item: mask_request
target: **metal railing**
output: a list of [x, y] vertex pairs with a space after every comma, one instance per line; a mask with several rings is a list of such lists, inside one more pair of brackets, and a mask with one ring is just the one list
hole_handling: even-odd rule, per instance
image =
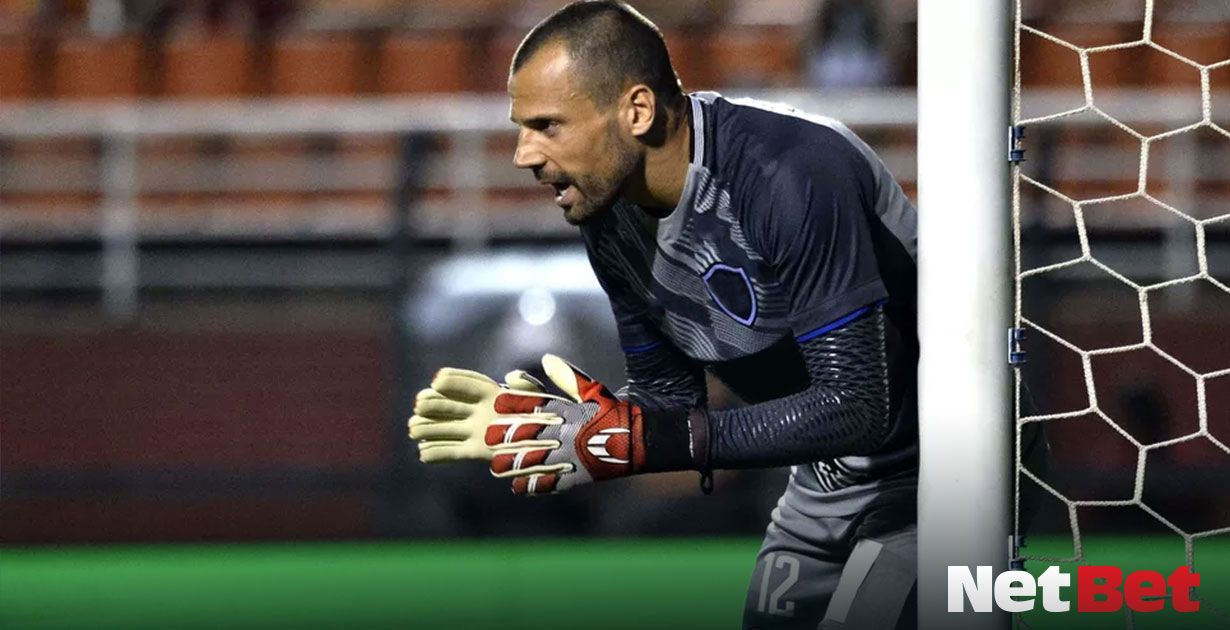
[[[413, 216], [412, 234], [480, 247], [493, 238], [564, 238], [571, 233], [532, 178], [514, 168], [510, 160], [515, 137], [504, 95], [190, 103], [151, 102], [75, 104], [32, 102], [0, 107], [0, 239], [45, 243], [86, 239], [102, 244], [97, 278], [109, 312], [121, 319], [131, 316], [142, 283], [140, 245], [152, 241], [376, 239], [390, 239], [397, 225], [389, 201], [399, 169], [398, 142], [412, 134], [433, 136], [436, 149], [421, 167], [424, 195]], [[837, 118], [865, 136], [910, 193], [918, 168], [915, 153], [916, 96], [912, 88], [857, 92], [771, 91], [746, 94]], [[1182, 93], [1122, 90], [1097, 96], [1099, 105], [1121, 112], [1124, 124], [1178, 127], [1187, 123]], [[1117, 177], [1114, 166], [1124, 150], [1109, 145], [1074, 148], [1053, 164], [1059, 179], [1098, 181]], [[1202, 172], [1200, 153], [1194, 145], [1170, 149], [1190, 158], [1170, 183], [1187, 187], [1179, 196], [1199, 198], [1194, 173]], [[1026, 95], [1026, 111], [1065, 111], [1079, 95], [1070, 91], [1040, 91]], [[247, 153], [227, 143], [272, 144], [290, 141], [326, 147]], [[10, 265], [0, 288], [38, 284], [37, 274], [22, 276], [23, 265]], [[330, 148], [338, 138], [370, 143], [366, 150]], [[1140, 225], [1127, 217], [1122, 225], [1165, 232], [1167, 225]], [[84, 143], [87, 148], [61, 154], [56, 143]], [[65, 211], [63, 196], [71, 196], [85, 210]], [[197, 146], [188, 150], [162, 150], [160, 142]], [[1064, 123], [1087, 127], [1091, 122], [1075, 119]], [[1033, 159], [1043, 148], [1026, 144]]]

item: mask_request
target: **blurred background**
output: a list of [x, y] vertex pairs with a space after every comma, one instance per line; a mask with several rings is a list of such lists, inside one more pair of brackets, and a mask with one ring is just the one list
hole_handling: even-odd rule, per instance
[[[696, 474], [647, 476], [533, 501], [516, 499], [481, 466], [422, 467], [404, 429], [414, 394], [440, 365], [467, 367], [498, 376], [548, 350], [565, 355], [615, 388], [622, 384], [622, 363], [611, 317], [576, 237], [531, 177], [510, 165], [515, 140], [503, 91], [509, 59], [525, 31], [563, 3], [556, 0], [199, 0], [0, 0], [0, 543], [11, 546], [52, 543], [575, 536], [760, 535], [784, 482], [784, 470], [722, 474], [713, 497], [699, 494]], [[915, 4], [908, 0], [645, 0], [633, 3], [662, 27], [685, 88], [765, 97], [843, 119], [877, 150], [911, 197], [915, 197]], [[1230, 125], [1230, 65], [1208, 72], [1211, 102], [1202, 104], [1201, 71], [1155, 49], [1140, 47], [1094, 54], [1088, 67], [1098, 104], [1147, 135], [1197, 122], [1207, 106], [1214, 122]], [[1131, 191], [1140, 177], [1140, 141], [1105, 120], [1078, 116], [1028, 130], [1026, 174], [1077, 200]], [[1095, 360], [1095, 385], [1103, 410], [1127, 431], [1147, 443], [1192, 432], [1199, 422], [1196, 378], [1146, 349]], [[1140, 342], [1143, 322], [1133, 289], [1086, 264], [1037, 277], [1026, 284], [1026, 315], [1087, 349]], [[1092, 207], [1084, 216], [1095, 256], [1145, 285], [1199, 270], [1193, 223], [1140, 199]], [[1230, 137], [1206, 127], [1154, 142], [1146, 173], [1149, 192], [1200, 219], [1230, 214]], [[1199, 374], [1230, 368], [1230, 294], [1205, 280], [1150, 293], [1151, 331], [1158, 344]], [[1199, 440], [1159, 450], [1149, 460], [1146, 497], [1188, 531], [1230, 526], [1225, 483], [1230, 455]], [[1137, 450], [1105, 421], [1092, 417], [1054, 424], [1055, 485], [1075, 498], [1130, 496]], [[1082, 47], [1137, 40], [1143, 28], [1143, 0], [1024, 2], [1025, 22]], [[1222, 0], [1156, 2], [1154, 40], [1203, 65], [1230, 58], [1230, 6]], [[1078, 53], [1027, 32], [1021, 42], [1026, 117], [1056, 112], [1083, 103]], [[1078, 356], [1042, 335], [1030, 337], [1028, 413], [1084, 408], [1088, 398]], [[1071, 206], [1035, 186], [1023, 190], [1026, 267], [1074, 258], [1078, 239]], [[1230, 443], [1230, 375], [1206, 382], [1207, 420], [1214, 434]], [[1230, 220], [1203, 230], [1209, 273], [1230, 283]], [[1089, 525], [1115, 531], [1170, 531], [1137, 508], [1108, 508]], [[1039, 527], [1067, 536], [1067, 512], [1051, 505]], [[713, 383], [715, 404], [741, 404]]]

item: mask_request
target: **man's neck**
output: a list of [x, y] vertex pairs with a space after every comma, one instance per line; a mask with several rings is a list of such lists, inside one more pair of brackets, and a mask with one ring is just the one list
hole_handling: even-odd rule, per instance
[[654, 216], [663, 217], [671, 213], [680, 202], [686, 183], [692, 148], [692, 131], [690, 121], [690, 109], [685, 102], [684, 107], [668, 121], [668, 128], [665, 140], [661, 146], [650, 149], [645, 153], [643, 194], [632, 201]]

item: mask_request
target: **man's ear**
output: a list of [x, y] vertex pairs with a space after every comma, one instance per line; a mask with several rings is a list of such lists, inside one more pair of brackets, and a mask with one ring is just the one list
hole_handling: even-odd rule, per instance
[[653, 129], [657, 112], [656, 105], [656, 96], [650, 88], [643, 84], [636, 84], [627, 89], [622, 100], [623, 110], [621, 114], [631, 134], [637, 137], [641, 137], [647, 134]]

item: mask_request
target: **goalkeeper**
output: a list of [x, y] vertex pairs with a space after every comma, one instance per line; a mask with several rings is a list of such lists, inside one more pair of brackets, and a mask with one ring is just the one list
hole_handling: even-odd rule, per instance
[[[914, 626], [917, 470], [915, 209], [878, 157], [841, 123], [771, 105], [682, 91], [658, 28], [622, 2], [592, 1], [569, 4], [532, 29], [515, 54], [510, 75], [511, 118], [520, 131], [514, 162], [551, 188], [566, 221], [579, 227], [593, 269], [610, 300], [626, 359], [628, 389], [617, 395], [556, 356], [544, 357], [545, 383], [519, 371], [506, 376], [506, 386], [475, 372], [444, 368], [418, 397], [410, 428], [424, 462], [482, 459], [520, 495], [550, 492], [627, 475], [697, 469], [707, 490], [713, 469], [792, 466], [790, 480], [772, 516], [747, 594], [744, 628], [893, 628]], [[706, 409], [706, 369], [752, 405], [732, 411]]]

